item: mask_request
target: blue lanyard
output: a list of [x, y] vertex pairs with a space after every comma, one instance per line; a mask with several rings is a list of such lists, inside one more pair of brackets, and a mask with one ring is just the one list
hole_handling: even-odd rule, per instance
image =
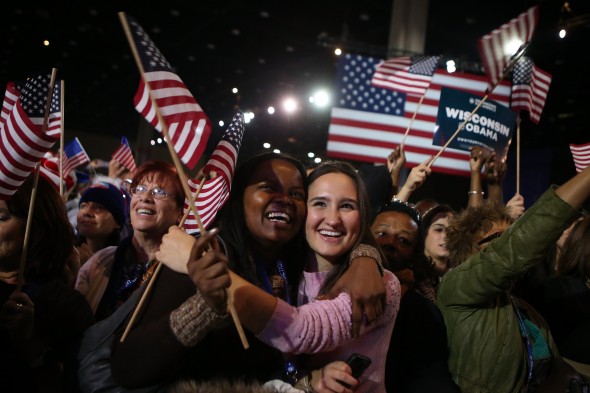
[[531, 341], [526, 327], [524, 321], [524, 319], [513, 297], [510, 296], [512, 304], [515, 310], [517, 317], [521, 334], [527, 350], [528, 360], [527, 374], [527, 378], [526, 383], [530, 382], [532, 378], [534, 362], [533, 358], [533, 354]]
[[[263, 289], [268, 293], [274, 296], [275, 295], [273, 290], [271, 281], [265, 266], [263, 262], [257, 257], [256, 262], [257, 277], [261, 283]], [[277, 260], [276, 265], [277, 272], [281, 276], [285, 283], [285, 299], [284, 299], [287, 303], [291, 304], [289, 285], [286, 274], [283, 260]]]

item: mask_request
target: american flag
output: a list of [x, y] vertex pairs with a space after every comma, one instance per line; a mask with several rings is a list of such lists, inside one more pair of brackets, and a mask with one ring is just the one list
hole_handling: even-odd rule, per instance
[[47, 74], [28, 79], [22, 88], [18, 97], [0, 130], [0, 186], [0, 199], [7, 199], [12, 196], [36, 166], [59, 138], [61, 130], [61, 121], [59, 83], [55, 83], [50, 109], [48, 129], [43, 133], [43, 124], [46, 104], [49, 91], [50, 75]]
[[[207, 228], [214, 220], [218, 212], [228, 198], [239, 151], [244, 131], [244, 115], [240, 110], [234, 117], [231, 123], [202, 171], [205, 175], [215, 172], [217, 176], [205, 181], [200, 192], [196, 197], [195, 204], [204, 228]], [[187, 233], [199, 232], [199, 228], [193, 212], [191, 210], [185, 222], [184, 227]], [[200, 181], [190, 179], [189, 182], [189, 188], [193, 194], [197, 191]], [[185, 198], [185, 212], [189, 209], [188, 202]]]
[[513, 19], [487, 34], [478, 40], [478, 49], [486, 72], [490, 78], [490, 87], [497, 83], [500, 76], [509, 63], [511, 58], [514, 53], [509, 53], [509, 47], [515, 42], [522, 44], [528, 43], [531, 39], [536, 29], [539, 17], [538, 6], [534, 6]]
[[428, 88], [438, 64], [439, 56], [407, 56], [387, 60], [378, 65], [370, 83], [374, 86], [402, 92], [412, 95], [422, 96]]
[[64, 147], [64, 154], [63, 173], [67, 174], [74, 169], [79, 166], [90, 162], [90, 159], [88, 155], [85, 151], [78, 138], [76, 136], [73, 140]]
[[7, 86], [0, 115], [0, 130], [5, 123], [15, 104], [20, 94], [14, 82], [8, 82]]
[[[132, 18], [128, 18], [132, 34], [144, 68], [144, 74], [134, 98], [135, 109], [161, 133], [163, 127], [159, 123], [154, 106], [150, 97], [150, 91], [165, 122], [175, 150], [183, 163], [193, 169], [206, 147], [211, 130], [210, 121], [204, 112], [180, 78], [174, 71], [168, 62], [139, 24]], [[145, 86], [146, 81], [149, 85], [149, 89]]]
[[[61, 183], [60, 179], [59, 164], [59, 158], [55, 156], [49, 151], [41, 161], [39, 169], [40, 175], [50, 182], [58, 192], [62, 192], [60, 190]], [[64, 180], [65, 190], [68, 192], [72, 191], [77, 181], [76, 174], [73, 172], [64, 173]]]
[[[371, 86], [371, 78], [380, 59], [358, 55], [346, 54], [339, 59], [337, 74], [337, 90], [336, 104], [332, 109], [328, 134], [327, 153], [331, 157], [374, 163], [385, 164], [388, 156], [402, 141], [420, 98], [402, 93]], [[487, 83], [486, 77], [462, 73], [449, 74], [445, 71], [440, 69], [435, 72], [430, 86], [420, 107], [404, 145], [408, 168], [424, 162], [429, 156], [436, 155], [441, 147], [432, 145], [441, 90], [444, 86], [483, 96]], [[469, 154], [464, 151], [446, 148], [432, 166], [432, 171], [470, 176]], [[499, 85], [490, 98], [508, 108], [511, 84], [506, 82]]]
[[580, 172], [590, 164], [590, 142], [585, 144], [570, 144], [570, 148], [575, 166], [577, 172]]
[[124, 166], [130, 171], [132, 172], [136, 170], [136, 165], [127, 137], [123, 136], [121, 141], [121, 145], [117, 149], [112, 155], [112, 158]]
[[535, 124], [539, 123], [541, 114], [544, 106], [552, 78], [550, 74], [535, 66], [530, 58], [524, 56], [516, 64], [514, 68], [513, 75], [511, 102], [512, 110], [525, 110], [529, 112], [529, 117]]

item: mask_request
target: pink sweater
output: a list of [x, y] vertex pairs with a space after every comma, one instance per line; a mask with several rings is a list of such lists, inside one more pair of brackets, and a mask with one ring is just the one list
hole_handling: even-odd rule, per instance
[[304, 277], [299, 288], [299, 303], [311, 301], [296, 308], [279, 299], [272, 317], [258, 337], [262, 341], [284, 352], [300, 354], [305, 353], [315, 355], [307, 357], [307, 367], [317, 369], [332, 361], [339, 360], [345, 361], [351, 354], [357, 352], [371, 358], [373, 362], [360, 378], [360, 384], [354, 392], [385, 392], [384, 380], [386, 356], [400, 301], [400, 284], [394, 274], [385, 269], [384, 280], [386, 291], [386, 302], [385, 309], [381, 317], [369, 326], [361, 328], [361, 333], [359, 337], [352, 339], [352, 306], [350, 296], [342, 292], [337, 298], [330, 300], [315, 300], [322, 283], [328, 272], [304, 272]]

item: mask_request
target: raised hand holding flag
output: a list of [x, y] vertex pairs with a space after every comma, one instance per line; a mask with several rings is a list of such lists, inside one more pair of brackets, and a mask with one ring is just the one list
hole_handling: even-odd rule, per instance
[[133, 156], [127, 137], [123, 136], [121, 141], [121, 145], [117, 149], [112, 155], [113, 160], [114, 159], [122, 165], [126, 167], [129, 171], [134, 172], [136, 169], [136, 163]]

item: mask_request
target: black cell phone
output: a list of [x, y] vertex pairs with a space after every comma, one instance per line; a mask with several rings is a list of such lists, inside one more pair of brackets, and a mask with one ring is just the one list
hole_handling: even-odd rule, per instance
[[[352, 371], [352, 376], [357, 379], [358, 379], [371, 363], [373, 361], [368, 357], [357, 353], [353, 353], [347, 360], [346, 363], [351, 367]], [[341, 381], [339, 381], [345, 387], [349, 388], [351, 386]]]
[[368, 357], [357, 353], [353, 353], [347, 360], [346, 363], [351, 367], [352, 371], [352, 376], [357, 379], [359, 378], [366, 369], [371, 363], [373, 361]]

